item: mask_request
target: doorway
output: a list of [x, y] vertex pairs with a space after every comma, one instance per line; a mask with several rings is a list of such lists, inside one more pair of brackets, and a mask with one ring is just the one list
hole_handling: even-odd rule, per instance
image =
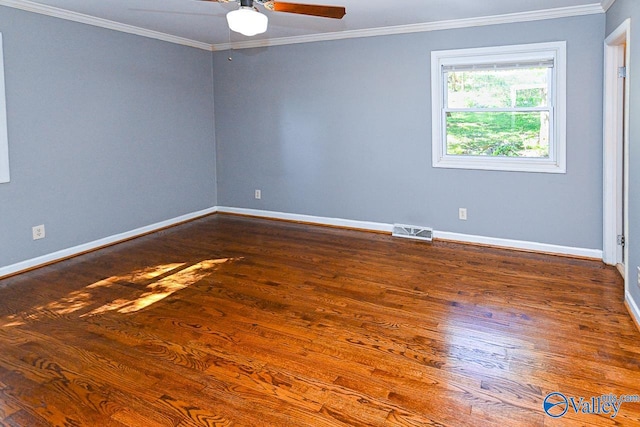
[[627, 263], [628, 252], [625, 237], [628, 221], [628, 209], [627, 205], [628, 193], [628, 92], [630, 74], [629, 59], [630, 20], [626, 20], [605, 40], [604, 99], [604, 169], [603, 250], [603, 261], [608, 264], [616, 266], [627, 283], [628, 272]]

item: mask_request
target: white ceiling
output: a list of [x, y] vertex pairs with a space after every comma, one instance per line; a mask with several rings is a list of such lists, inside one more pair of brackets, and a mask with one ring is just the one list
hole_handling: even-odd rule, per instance
[[279, 12], [264, 12], [269, 18], [269, 27], [266, 33], [252, 37], [246, 37], [229, 31], [225, 17], [227, 12], [238, 7], [236, 2], [222, 3], [194, 0], [0, 0], [0, 5], [8, 6], [96, 25], [149, 36], [207, 49], [218, 50], [227, 48], [232, 44], [236, 47], [246, 47], [368, 35], [408, 32], [486, 23], [540, 19], [546, 16], [554, 17], [602, 13], [614, 0], [573, 0], [426, 0], [407, 2], [388, 0], [294, 0], [300, 3], [346, 6], [347, 14], [342, 20], [303, 16]]

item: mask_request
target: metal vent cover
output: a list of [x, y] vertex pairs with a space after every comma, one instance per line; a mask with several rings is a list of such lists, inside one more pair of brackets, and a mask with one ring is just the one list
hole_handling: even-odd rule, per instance
[[415, 239], [427, 241], [432, 241], [433, 237], [433, 229], [431, 228], [412, 225], [394, 224], [392, 232], [392, 236], [397, 237]]

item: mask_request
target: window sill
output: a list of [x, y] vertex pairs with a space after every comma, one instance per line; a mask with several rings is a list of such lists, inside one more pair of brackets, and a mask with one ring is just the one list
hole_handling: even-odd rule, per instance
[[566, 173], [566, 165], [561, 162], [545, 159], [508, 158], [502, 157], [489, 158], [469, 156], [445, 156], [433, 161], [433, 168], [449, 168], [460, 169], [483, 170], [508, 171], [542, 173], [554, 173], [561, 174]]

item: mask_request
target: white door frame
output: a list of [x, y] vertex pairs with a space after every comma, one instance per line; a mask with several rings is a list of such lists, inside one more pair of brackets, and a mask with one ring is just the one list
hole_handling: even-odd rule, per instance
[[[604, 45], [604, 131], [603, 198], [603, 262], [612, 265], [618, 265], [625, 259], [622, 272], [626, 284], [628, 275], [628, 243], [622, 249], [617, 243], [617, 237], [621, 232], [623, 224], [628, 224], [628, 155], [629, 143], [629, 102], [628, 83], [630, 75], [630, 19], [627, 19], [606, 38]], [[618, 75], [618, 68], [626, 65], [626, 79], [621, 79]], [[622, 210], [622, 224], [619, 215]], [[625, 195], [620, 191], [624, 188]]]

